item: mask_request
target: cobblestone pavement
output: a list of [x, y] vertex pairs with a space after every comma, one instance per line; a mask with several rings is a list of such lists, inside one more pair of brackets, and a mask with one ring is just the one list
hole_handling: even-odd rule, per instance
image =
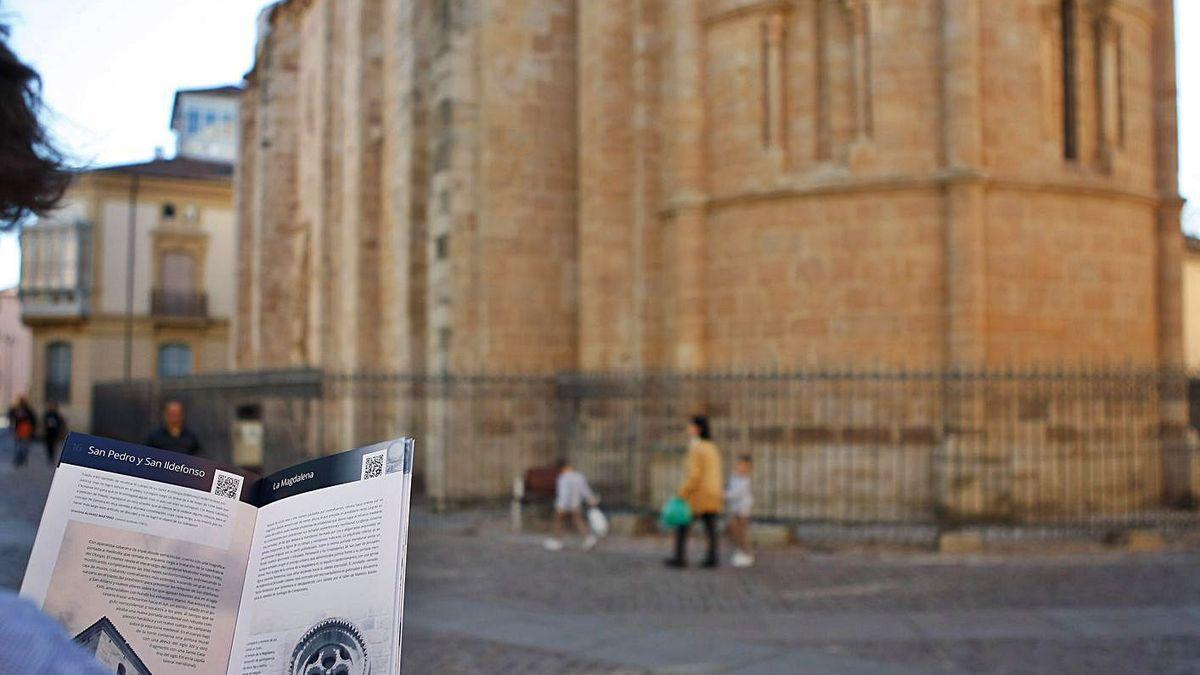
[[450, 597], [546, 614], [598, 617], [617, 625], [648, 630], [668, 626], [716, 641], [727, 639], [749, 644], [865, 660], [879, 667], [862, 672], [890, 672], [902, 666], [929, 672], [1000, 673], [1200, 673], [1200, 556], [1193, 552], [1136, 555], [1113, 552], [1061, 555], [947, 557], [934, 554], [810, 554], [790, 549], [760, 552], [759, 564], [751, 570], [666, 570], [659, 561], [667, 542], [605, 542], [598, 551], [553, 554], [538, 550], [536, 538], [468, 533], [427, 530], [414, 531], [409, 571], [410, 609], [426, 597]]
[[[404, 664], [405, 673], [634, 673], [649, 672], [1200, 673], [1200, 554], [1189, 551], [1136, 555], [1115, 552], [954, 557], [917, 553], [815, 553], [792, 549], [762, 551], [756, 568], [670, 571], [660, 565], [666, 541], [611, 538], [595, 551], [545, 552], [537, 535], [508, 535], [499, 514], [476, 512], [439, 516], [416, 510], [410, 544]], [[52, 472], [35, 450], [28, 466], [16, 470], [0, 447], [0, 586], [18, 586]]]
[[13, 468], [13, 447], [6, 431], [0, 430], [0, 587], [14, 589], [19, 587], [45, 501], [52, 472], [40, 444], [31, 449], [28, 463], [20, 468]]
[[[1181, 552], [1142, 556], [1111, 552], [1080, 555], [959, 557], [914, 553], [861, 555], [804, 553], [789, 549], [760, 551], [757, 566], [748, 570], [732, 569], [671, 571], [661, 565], [668, 543], [611, 546], [609, 542], [590, 554], [567, 552], [558, 556], [540, 553], [536, 537], [464, 536], [434, 532], [414, 533], [409, 583], [415, 588], [459, 597], [497, 601], [530, 609], [557, 607], [575, 612], [614, 614], [647, 613], [714, 614], [745, 611], [773, 613], [824, 610], [964, 610], [1013, 608], [1178, 606], [1200, 604], [1200, 554]], [[479, 562], [481, 548], [486, 550], [486, 565]]]
[[622, 674], [635, 675], [643, 671], [618, 667], [599, 661], [591, 661], [549, 651], [525, 647], [515, 647], [492, 641], [469, 638], [460, 635], [431, 632], [419, 629], [405, 631], [402, 670], [406, 673], [437, 673], [449, 675], [484, 673], [521, 673], [533, 675], [567, 673], [578, 675], [611, 675]]

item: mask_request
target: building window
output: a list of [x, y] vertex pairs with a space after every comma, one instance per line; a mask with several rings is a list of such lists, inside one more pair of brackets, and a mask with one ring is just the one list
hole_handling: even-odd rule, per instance
[[167, 251], [162, 254], [161, 261], [161, 287], [168, 292], [184, 295], [189, 295], [195, 290], [195, 259], [190, 253], [183, 251]]
[[433, 171], [438, 172], [448, 169], [450, 161], [452, 144], [451, 138], [447, 135], [443, 135], [436, 143], [433, 160]]
[[435, 255], [437, 260], [444, 260], [448, 257], [449, 249], [449, 235], [443, 234], [435, 238]]
[[117, 669], [117, 675], [126, 675], [126, 669], [124, 665], [125, 664], [118, 664]]
[[158, 360], [158, 376], [162, 378], [186, 376], [192, 374], [193, 365], [192, 352], [189, 345], [178, 343], [162, 345], [159, 349]]
[[197, 292], [197, 262], [190, 252], [169, 250], [161, 252], [159, 260], [158, 283], [152, 294], [152, 313], [159, 316], [174, 316], [201, 317], [206, 314], [206, 298], [203, 292]]
[[439, 105], [439, 115], [441, 127], [443, 130], [447, 129], [451, 126], [453, 118], [453, 102], [449, 99], [443, 99]]
[[1078, 159], [1077, 96], [1077, 58], [1077, 15], [1076, 0], [1061, 0], [1061, 34], [1063, 97], [1063, 150], [1064, 158], [1072, 161]]
[[205, 126], [208, 127], [214, 126], [216, 122], [216, 113], [212, 111], [206, 112], [205, 121]]
[[452, 13], [451, 0], [439, 0], [437, 6], [437, 21], [439, 29], [443, 38], [449, 35], [452, 24]]
[[53, 342], [47, 346], [46, 361], [45, 400], [66, 403], [70, 403], [72, 370], [72, 346], [65, 342]]
[[169, 202], [163, 204], [162, 209], [162, 215], [164, 219], [173, 219], [176, 215], [176, 208], [174, 204]]
[[198, 111], [192, 110], [187, 113], [187, 126], [186, 124], [187, 133], [195, 133], [199, 130], [200, 124], [200, 116]]

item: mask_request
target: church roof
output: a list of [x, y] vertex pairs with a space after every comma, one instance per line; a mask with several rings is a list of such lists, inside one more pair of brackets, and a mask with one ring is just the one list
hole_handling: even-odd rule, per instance
[[78, 643], [84, 643], [97, 633], [102, 632], [108, 635], [122, 650], [128, 658], [143, 672], [151, 672], [148, 668], [121, 634], [106, 616], [102, 617], [75, 636], [73, 640]]

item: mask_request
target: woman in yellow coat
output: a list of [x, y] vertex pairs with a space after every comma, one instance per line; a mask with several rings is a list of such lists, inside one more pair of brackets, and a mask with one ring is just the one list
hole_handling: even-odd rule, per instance
[[[712, 441], [708, 419], [702, 415], [692, 418], [689, 428], [690, 441], [686, 458], [684, 478], [678, 492], [679, 497], [688, 502], [693, 515], [693, 520], [699, 519], [703, 522], [708, 539], [708, 553], [702, 566], [712, 568], [718, 566], [718, 550], [717, 521], [723, 505], [722, 475], [720, 452]], [[669, 566], [681, 568], [687, 565], [686, 544], [690, 530], [690, 524], [676, 528], [675, 555], [664, 562]]]

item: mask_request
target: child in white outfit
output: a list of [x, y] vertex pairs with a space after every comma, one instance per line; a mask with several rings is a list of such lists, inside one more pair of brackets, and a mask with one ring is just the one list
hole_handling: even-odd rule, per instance
[[581, 472], [574, 470], [565, 459], [560, 459], [557, 464], [559, 472], [556, 482], [554, 536], [544, 541], [544, 547], [549, 550], [559, 550], [563, 548], [562, 536], [563, 522], [570, 515], [583, 538], [583, 550], [589, 550], [597, 544], [597, 537], [589, 531], [582, 514], [582, 509], [585, 503], [589, 506], [596, 506], [599, 501], [590, 488], [585, 477]]
[[729, 515], [728, 531], [736, 547], [731, 563], [736, 567], [747, 567], [753, 565], [754, 557], [750, 551], [748, 543], [748, 532], [753, 504], [750, 476], [752, 469], [752, 460], [748, 454], [738, 457], [733, 473], [730, 477], [725, 496], [726, 509]]

